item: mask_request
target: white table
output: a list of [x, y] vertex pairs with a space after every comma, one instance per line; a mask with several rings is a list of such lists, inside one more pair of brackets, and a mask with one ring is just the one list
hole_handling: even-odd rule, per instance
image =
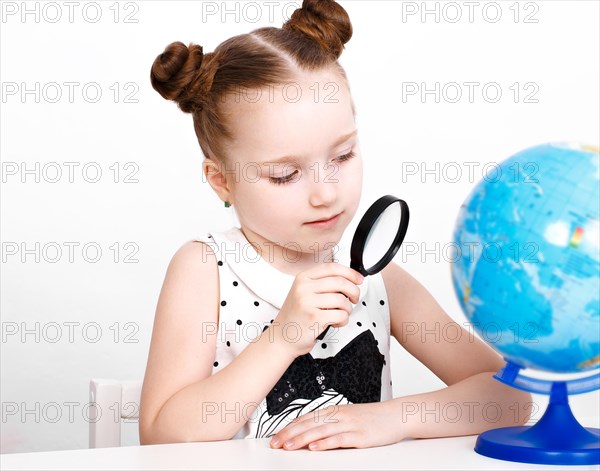
[[389, 446], [361, 449], [341, 449], [313, 452], [306, 449], [291, 451], [269, 448], [269, 439], [248, 439], [212, 442], [171, 444], [31, 453], [5, 454], [0, 456], [0, 470], [25, 469], [64, 470], [115, 469], [271, 469], [284, 470], [307, 469], [358, 469], [362, 470], [381, 469], [409, 469], [506, 470], [518, 469], [529, 470], [567, 469], [574, 470], [599, 470], [600, 466], [559, 466], [537, 465], [498, 460], [482, 456], [473, 451], [477, 435], [460, 437], [413, 440], [406, 440]]

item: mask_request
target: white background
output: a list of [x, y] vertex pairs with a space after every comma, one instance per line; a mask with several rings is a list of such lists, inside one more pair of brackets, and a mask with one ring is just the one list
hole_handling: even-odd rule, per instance
[[[182, 244], [207, 230], [223, 230], [238, 222], [232, 210], [226, 210], [202, 176], [202, 158], [190, 117], [152, 90], [149, 79], [150, 65], [171, 41], [198, 42], [208, 53], [227, 38], [266, 25], [280, 26], [300, 2], [274, 2], [272, 19], [266, 5], [230, 2], [97, 2], [77, 2], [71, 22], [65, 2], [4, 2], [1, 26], [1, 151], [3, 164], [1, 213], [3, 250], [1, 289], [2, 343], [2, 453], [87, 448], [87, 422], [82, 418], [90, 377], [143, 378], [156, 303], [169, 259]], [[348, 74], [355, 103], [365, 170], [361, 206], [343, 238], [350, 238], [361, 215], [374, 200], [387, 193], [402, 197], [411, 207], [411, 223], [406, 240], [420, 245], [419, 253], [409, 256], [399, 252], [395, 260], [421, 281], [459, 324], [465, 321], [451, 284], [450, 265], [435, 248], [448, 243], [459, 206], [482, 175], [483, 164], [500, 161], [525, 148], [551, 141], [574, 141], [599, 145], [599, 7], [596, 1], [478, 2], [470, 19], [466, 2], [351, 1], [340, 2], [349, 13], [355, 32], [340, 59]], [[441, 388], [443, 384], [394, 342], [392, 365], [395, 397]], [[462, 99], [452, 104], [457, 88], [446, 88], [446, 96], [402, 94], [408, 83], [431, 89], [453, 83], [478, 82], [472, 103], [465, 85]], [[575, 416], [598, 415], [598, 391], [570, 398]], [[48, 170], [46, 176], [8, 172], [10, 162]], [[85, 260], [81, 248], [88, 243], [100, 245], [103, 254], [95, 264]], [[502, 98], [494, 103], [495, 93], [482, 96], [482, 87], [490, 82], [502, 90]], [[137, 425], [127, 424], [124, 444], [137, 444]], [[97, 183], [86, 182], [81, 169], [88, 163], [88, 181], [99, 166], [103, 174]], [[407, 174], [406, 165], [425, 165], [432, 173]], [[24, 262], [8, 248], [31, 249]], [[481, 163], [471, 179], [464, 162]], [[56, 263], [50, 263], [56, 244], [64, 250]], [[77, 163], [71, 184], [65, 162]], [[62, 179], [52, 184], [56, 165], [63, 169]], [[217, 10], [219, 14], [203, 17], [203, 5]], [[66, 82], [76, 82], [72, 103]], [[71, 263], [66, 243], [76, 244]], [[420, 17], [424, 7], [440, 14]], [[40, 13], [21, 17], [23, 7]], [[137, 183], [123, 182], [134, 170]], [[536, 397], [543, 411], [548, 397]], [[96, 88], [102, 91], [102, 97], [93, 104]], [[220, 18], [224, 7], [236, 13]], [[455, 180], [455, 168], [462, 168], [463, 175]], [[18, 411], [13, 415], [5, 413], [12, 404]], [[515, 103], [515, 82], [520, 93]]]

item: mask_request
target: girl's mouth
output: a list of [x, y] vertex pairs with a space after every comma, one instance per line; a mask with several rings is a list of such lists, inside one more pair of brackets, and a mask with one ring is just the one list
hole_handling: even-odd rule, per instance
[[328, 219], [310, 222], [306, 224], [312, 227], [319, 228], [329, 228], [334, 226], [340, 218], [341, 213], [340, 213]]

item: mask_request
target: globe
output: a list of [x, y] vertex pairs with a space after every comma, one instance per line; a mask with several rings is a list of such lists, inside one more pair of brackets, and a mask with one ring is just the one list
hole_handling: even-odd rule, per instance
[[598, 149], [590, 146], [560, 143], [540, 145], [520, 152], [489, 169], [461, 207], [453, 235], [453, 245], [456, 260], [452, 265], [453, 284], [462, 308], [473, 328], [489, 344], [507, 359], [520, 366], [560, 373], [576, 373], [596, 368], [600, 363], [600, 230], [600, 170]]
[[[572, 143], [550, 143], [525, 149], [497, 165], [491, 166], [461, 206], [453, 234], [452, 282], [460, 304], [473, 329], [506, 359], [506, 366], [493, 377], [512, 387], [550, 395], [549, 403], [543, 415], [535, 425], [499, 428], [484, 432], [477, 439], [475, 451], [483, 455], [503, 460], [548, 464], [600, 464], [600, 429], [583, 427], [573, 415], [568, 402], [569, 394], [579, 394], [600, 388], [600, 229], [600, 155], [597, 147]], [[521, 372], [528, 369], [558, 376], [558, 381], [534, 378]], [[566, 379], [568, 374], [585, 374], [577, 379]]]

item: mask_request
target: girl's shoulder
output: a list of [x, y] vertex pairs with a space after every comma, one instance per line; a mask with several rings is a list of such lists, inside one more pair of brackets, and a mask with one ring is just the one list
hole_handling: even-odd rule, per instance
[[[203, 281], [208, 289], [212, 288], [213, 283], [206, 283], [206, 280], [216, 276], [218, 278], [217, 257], [210, 243], [210, 238], [208, 241], [196, 239], [191, 239], [180, 246], [173, 256], [169, 264], [167, 271], [167, 275], [186, 283], [194, 283], [194, 281]], [[216, 285], [218, 288], [218, 281]]]
[[239, 227], [234, 226], [226, 230], [217, 231], [213, 230], [203, 232], [186, 243], [191, 244], [195, 244], [205, 251], [209, 248], [211, 252], [218, 257], [221, 252], [226, 252], [232, 249], [231, 248], [245, 239]]

